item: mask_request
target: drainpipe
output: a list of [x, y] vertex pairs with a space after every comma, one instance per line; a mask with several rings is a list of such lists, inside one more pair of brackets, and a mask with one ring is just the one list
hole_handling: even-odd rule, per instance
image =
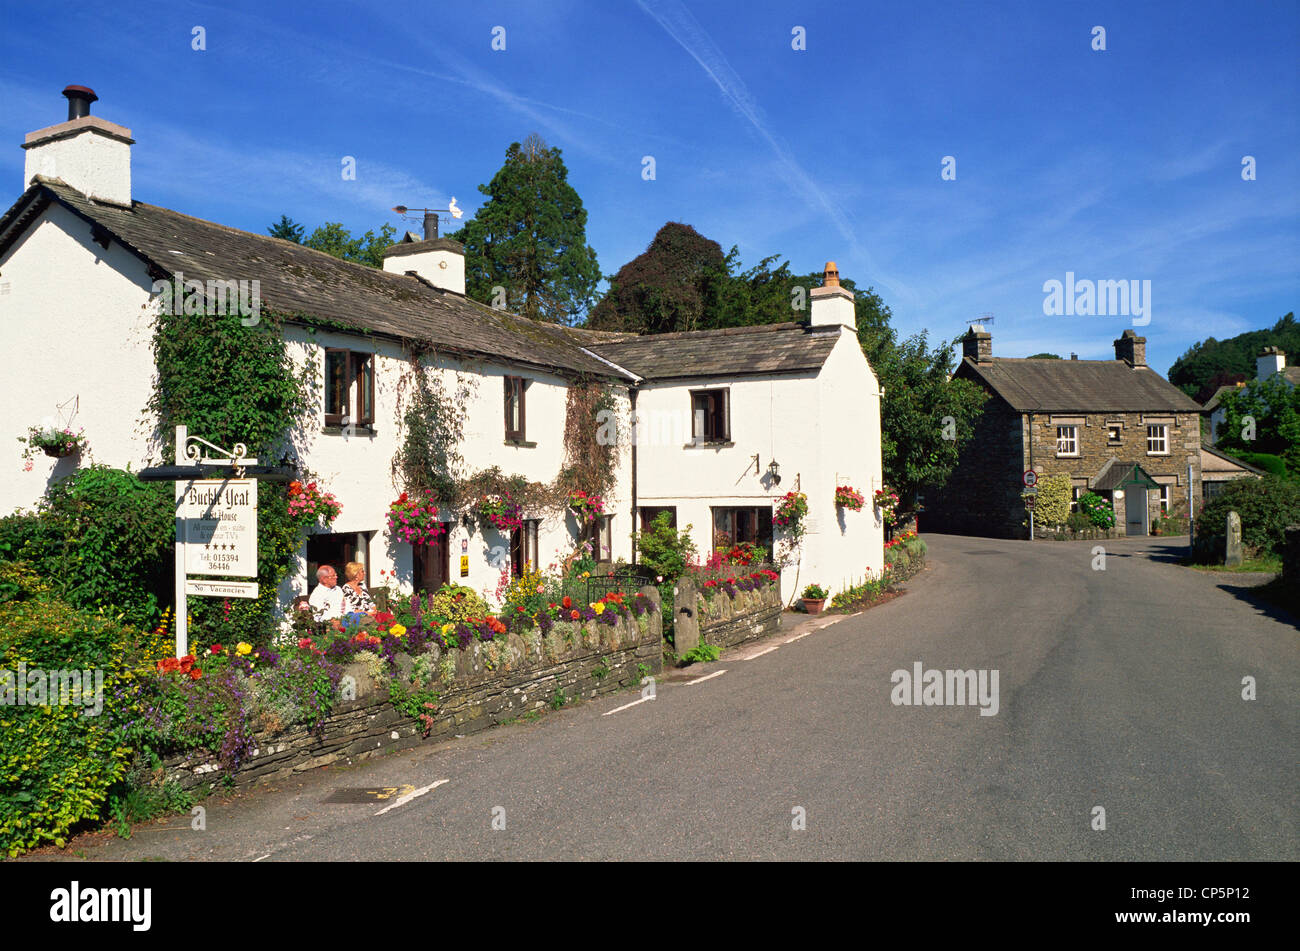
[[634, 385], [629, 387], [630, 411], [632, 427], [631, 456], [630, 460], [631, 474], [631, 520], [633, 534], [632, 539], [631, 564], [637, 565], [637, 551], [636, 538], [639, 528], [637, 520], [637, 464], [638, 460], [636, 415], [638, 388]]

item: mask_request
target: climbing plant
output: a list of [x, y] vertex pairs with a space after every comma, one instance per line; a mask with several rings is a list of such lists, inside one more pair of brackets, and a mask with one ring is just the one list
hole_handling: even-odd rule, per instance
[[[158, 314], [152, 344], [157, 373], [154, 389], [147, 407], [157, 418], [156, 440], [168, 460], [174, 457], [174, 427], [185, 424], [192, 433], [227, 449], [240, 442], [265, 464], [290, 463], [294, 457], [293, 438], [309, 415], [317, 372], [311, 360], [302, 368], [296, 367], [283, 334], [283, 319], [263, 309], [253, 322], [228, 307], [226, 312], [214, 315]], [[194, 598], [188, 602], [194, 621], [194, 640], [219, 630], [224, 638], [264, 643], [274, 631], [280, 585], [295, 567], [302, 541], [300, 529], [288, 512], [288, 485], [258, 480], [258, 598], [228, 602], [211, 598]]]
[[466, 377], [457, 373], [455, 390], [449, 390], [437, 365], [437, 351], [430, 341], [415, 341], [410, 346], [409, 365], [397, 383], [398, 414], [403, 428], [400, 444], [392, 465], [395, 486], [399, 486], [408, 491], [429, 492], [443, 507], [457, 505], [460, 493], [456, 477], [464, 461], [460, 451], [464, 428], [464, 408], [472, 394], [472, 386]]

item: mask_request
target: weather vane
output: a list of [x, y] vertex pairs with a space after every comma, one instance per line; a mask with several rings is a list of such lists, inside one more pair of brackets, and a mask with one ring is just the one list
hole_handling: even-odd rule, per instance
[[457, 207], [454, 195], [450, 200], [448, 209], [410, 208], [403, 205], [396, 206], [391, 209], [405, 220], [412, 221], [421, 220], [415, 213], [422, 213], [425, 241], [439, 237], [439, 213], [448, 213], [455, 219], [460, 219], [463, 215], [463, 211]]

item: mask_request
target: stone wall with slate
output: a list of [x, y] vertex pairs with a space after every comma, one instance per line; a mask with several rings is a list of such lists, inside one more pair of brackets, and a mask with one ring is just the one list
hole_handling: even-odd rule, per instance
[[738, 591], [734, 599], [721, 590], [708, 599], [701, 596], [697, 600], [701, 642], [723, 648], [732, 646], [777, 632], [782, 606], [779, 589], [776, 585], [768, 585], [754, 592]]
[[[428, 686], [440, 695], [429, 725], [405, 716], [390, 703], [388, 675], [375, 680], [364, 662], [347, 665], [345, 674], [355, 685], [355, 698], [338, 703], [318, 735], [302, 728], [255, 735], [255, 751], [230, 778], [237, 787], [265, 779], [276, 779], [334, 763], [350, 764], [378, 754], [479, 731], [521, 714], [547, 707], [559, 689], [570, 699], [589, 698], [639, 684], [643, 676], [662, 672], [661, 618], [656, 588], [643, 589], [655, 606], [641, 618], [622, 618], [615, 624], [557, 624], [545, 638], [535, 629], [525, 636], [514, 634], [489, 644], [477, 642], [464, 649], [433, 648], [428, 654], [435, 681]], [[212, 760], [192, 755], [173, 757], [163, 762], [164, 778], [189, 789], [222, 776], [219, 768]], [[416, 658], [398, 654], [400, 678], [409, 686]]]

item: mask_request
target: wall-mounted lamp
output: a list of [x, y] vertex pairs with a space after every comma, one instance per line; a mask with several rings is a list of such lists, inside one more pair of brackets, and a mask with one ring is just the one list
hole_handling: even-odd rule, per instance
[[779, 473], [779, 465], [775, 459], [773, 459], [768, 466], [768, 474], [773, 485], [779, 485], [781, 480]]

